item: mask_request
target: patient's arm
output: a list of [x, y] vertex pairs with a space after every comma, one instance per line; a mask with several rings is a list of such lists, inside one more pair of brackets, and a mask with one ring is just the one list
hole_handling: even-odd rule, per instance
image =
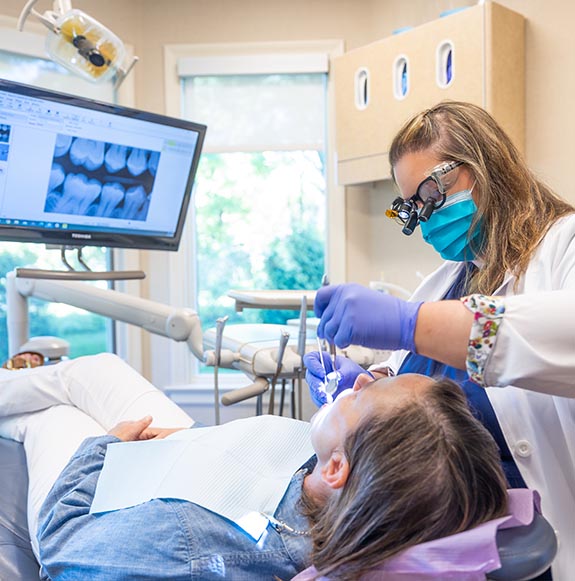
[[145, 416], [145, 417], [135, 421], [122, 421], [109, 430], [108, 434], [116, 437], [123, 441], [134, 441], [142, 439], [141, 436], [143, 432], [147, 429], [153, 420], [152, 416]]

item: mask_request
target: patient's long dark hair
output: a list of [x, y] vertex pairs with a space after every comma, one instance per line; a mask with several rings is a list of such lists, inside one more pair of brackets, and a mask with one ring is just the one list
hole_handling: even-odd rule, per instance
[[386, 417], [374, 415], [346, 438], [345, 453], [350, 465], [350, 473], [346, 484], [339, 495], [334, 495], [327, 505], [319, 506], [308, 496], [304, 495], [302, 502], [312, 523], [312, 561], [318, 571], [318, 576], [325, 575], [341, 581], [356, 580], [370, 569], [402, 551], [417, 544], [457, 533], [506, 514], [507, 506], [506, 481], [501, 467], [498, 450], [490, 434], [471, 414], [461, 389], [450, 380], [440, 380]]

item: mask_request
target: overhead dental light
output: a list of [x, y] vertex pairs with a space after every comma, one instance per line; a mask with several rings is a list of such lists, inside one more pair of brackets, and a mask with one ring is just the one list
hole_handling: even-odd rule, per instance
[[46, 41], [46, 50], [51, 59], [84, 78], [94, 82], [102, 82], [114, 76], [118, 87], [137, 62], [138, 57], [134, 57], [125, 65], [127, 58], [125, 46], [121, 40], [105, 26], [84, 12], [73, 8], [70, 0], [54, 0], [52, 9], [41, 13], [33, 9], [39, 0], [28, 0], [18, 20], [18, 30], [22, 31], [29, 14], [33, 15], [49, 29]]

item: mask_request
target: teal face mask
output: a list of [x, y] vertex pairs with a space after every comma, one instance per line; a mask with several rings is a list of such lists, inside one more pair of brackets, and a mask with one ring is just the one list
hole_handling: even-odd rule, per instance
[[472, 260], [476, 257], [471, 249], [471, 244], [477, 248], [480, 235], [480, 225], [478, 224], [468, 236], [471, 224], [477, 209], [471, 195], [471, 190], [467, 189], [448, 196], [444, 205], [433, 212], [427, 221], [420, 224], [424, 240], [433, 246], [445, 260], [458, 261], [467, 261]]

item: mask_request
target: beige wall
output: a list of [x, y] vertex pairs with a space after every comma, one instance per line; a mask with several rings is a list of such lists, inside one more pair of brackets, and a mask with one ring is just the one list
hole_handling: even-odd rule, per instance
[[[74, 6], [85, 10], [106, 24], [134, 47], [141, 60], [136, 69], [136, 106], [163, 113], [163, 45], [169, 43], [194, 43], [334, 39], [343, 38], [348, 49], [363, 45], [388, 35], [396, 28], [407, 25], [418, 25], [437, 17], [441, 11], [476, 2], [465, 0], [252, 0], [75, 0]], [[571, 114], [571, 96], [575, 91], [575, 53], [572, 49], [572, 24], [575, 20], [575, 4], [567, 0], [500, 0], [501, 4], [523, 14], [527, 20], [527, 85], [526, 156], [531, 167], [561, 194], [575, 202], [571, 181], [575, 119]], [[348, 189], [346, 199], [348, 246], [348, 279], [363, 282], [379, 278], [382, 271], [389, 281], [412, 287], [417, 283], [416, 272], [428, 273], [438, 262], [434, 253], [415, 236], [411, 239], [401, 236], [394, 225], [382, 215], [394, 195], [389, 184], [379, 183]], [[2, 0], [0, 13], [16, 17], [25, 0]], [[40, 0], [39, 5], [43, 10], [50, 5], [46, 0]]]
[[[567, 0], [552, 0], [548, 3], [537, 0], [497, 0], [503, 5], [524, 15], [526, 20], [526, 159], [531, 168], [562, 196], [575, 204], [575, 189], [572, 185], [570, 169], [575, 152], [575, 146], [572, 137], [575, 133], [575, 117], [571, 112], [572, 96], [575, 90], [575, 55], [571, 22], [575, 21], [575, 4]], [[384, 213], [394, 194], [390, 183], [379, 183], [347, 189], [348, 247], [348, 279], [365, 283], [379, 277], [383, 271], [386, 279], [412, 288], [418, 280], [417, 272], [427, 273], [440, 263], [434, 252], [415, 235], [410, 239], [399, 234], [397, 228], [385, 218]], [[442, 10], [455, 7], [454, 3], [429, 0], [391, 1], [375, 1], [374, 19], [377, 23], [376, 35], [381, 38], [390, 34], [393, 28], [406, 25], [417, 25], [436, 17]], [[476, 2], [462, 1], [456, 5], [470, 5]]]

